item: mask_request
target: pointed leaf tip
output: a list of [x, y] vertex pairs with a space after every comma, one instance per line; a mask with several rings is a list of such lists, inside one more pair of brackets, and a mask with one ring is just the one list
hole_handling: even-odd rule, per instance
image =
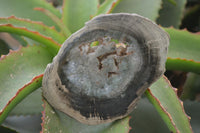
[[146, 94], [148, 98], [152, 103], [155, 107], [165, 122], [170, 130], [174, 132], [188, 133], [192, 133], [192, 129], [188, 118], [184, 110], [183, 105], [183, 104], [178, 97], [175, 91], [166, 77], [162, 77], [151, 86], [146, 92]]

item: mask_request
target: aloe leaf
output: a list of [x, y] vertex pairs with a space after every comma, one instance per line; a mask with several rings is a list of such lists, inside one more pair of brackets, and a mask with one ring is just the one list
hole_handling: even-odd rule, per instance
[[43, 73], [45, 69], [47, 64], [52, 61], [53, 55], [48, 52], [43, 46], [38, 46], [34, 45], [34, 46], [23, 47], [17, 51], [12, 51], [6, 56], [2, 56], [0, 59], [0, 112], [0, 123], [5, 119], [8, 114], [16, 105], [18, 103], [26, 96], [33, 91], [41, 86], [42, 79], [42, 75], [38, 75], [42, 73]]
[[171, 132], [189, 133], [193, 133], [192, 132], [191, 126], [189, 120], [190, 119], [186, 114], [183, 107], [183, 102], [181, 101], [180, 100], [177, 95], [177, 90], [171, 86], [170, 82], [164, 77], [162, 77], [156, 82], [145, 92], [148, 98], [152, 103], [156, 109], [167, 125]]
[[8, 0], [0, 0], [0, 17], [6, 17], [14, 15], [15, 16], [19, 18], [25, 18], [30, 19], [34, 21], [41, 21], [45, 24], [49, 26], [54, 26], [58, 29], [59, 29], [55, 23], [47, 16], [45, 14], [41, 14], [40, 12], [33, 10], [33, 9], [37, 7], [41, 7], [45, 9], [47, 9], [59, 17], [61, 16], [60, 12], [56, 9], [49, 3], [48, 3], [44, 0]]
[[143, 0], [121, 0], [121, 1], [116, 7], [113, 11], [115, 13], [125, 12], [130, 13], [136, 13], [143, 16], [148, 18], [154, 21], [156, 20], [156, 19], [159, 15], [159, 11], [161, 7], [162, 0], [147, 0], [149, 1]]
[[129, 121], [130, 117], [127, 117], [123, 119], [116, 121], [112, 123], [103, 124], [99, 125], [91, 126], [83, 124], [64, 114], [58, 111], [53, 109], [44, 98], [44, 108], [42, 120], [43, 120], [42, 127], [42, 131], [40, 132], [47, 133], [63, 132], [72, 133], [79, 133], [77, 132], [86, 133], [117, 133], [115, 132], [124, 133], [128, 133], [130, 129], [129, 125]]
[[34, 9], [42, 12], [51, 18], [59, 27], [62, 33], [67, 37], [69, 37], [71, 34], [70, 30], [64, 25], [60, 18], [59, 18], [49, 11], [45, 9], [41, 8], [34, 8]]
[[41, 114], [39, 115], [32, 115], [22, 116], [24, 115], [18, 116], [8, 116], [2, 125], [3, 125], [17, 131], [19, 133], [39, 133], [41, 129], [41, 124], [40, 126], [41, 120]]
[[39, 0], [40, 6], [36, 7], [36, 8], [40, 7], [38, 8], [42, 8], [49, 11], [57, 17], [61, 19], [62, 15], [60, 11], [53, 6], [53, 3], [49, 2], [45, 0], [40, 0], [40, 2]]
[[114, 8], [118, 5], [121, 0], [105, 0], [98, 8], [97, 12], [95, 16], [102, 14], [108, 14], [112, 12]]
[[157, 23], [165, 27], [169, 27], [172, 26], [176, 28], [180, 28], [179, 27], [181, 23], [181, 21], [183, 17], [184, 10], [187, 0], [175, 0], [176, 4], [169, 2], [169, 0], [163, 0], [162, 8], [159, 13], [159, 18], [157, 19]]
[[105, 133], [118, 133], [116, 132], [125, 133], [129, 133], [129, 132], [131, 129], [130, 125], [129, 127], [129, 122], [131, 117], [126, 117], [122, 119], [114, 122], [108, 127], [102, 131], [100, 132]]
[[[42, 93], [41, 89], [38, 89], [36, 90], [23, 99], [18, 105], [17, 103], [17, 106], [13, 108], [11, 112], [10, 111], [9, 116], [17, 116], [24, 115], [22, 116], [32, 115], [36, 115], [41, 114], [41, 113], [43, 109], [42, 104], [43, 104], [42, 99]], [[22, 109], [23, 107], [23, 111]]]
[[199, 54], [200, 48], [200, 34], [196, 33], [198, 34], [191, 33], [185, 30], [177, 30], [173, 28], [164, 28], [165, 32], [166, 30], [170, 36], [170, 44], [168, 54], [168, 58], [166, 64], [166, 68], [169, 70], [178, 70], [182, 71], [191, 72], [200, 73], [200, 58]]
[[63, 8], [62, 19], [63, 23], [67, 26], [72, 33], [78, 30], [82, 27], [83, 27], [85, 22], [86, 22], [97, 12], [98, 0], [63, 0]]
[[3, 89], [1, 89], [1, 100], [2, 102], [0, 108], [1, 106], [0, 119], [0, 125], [3, 122], [8, 115], [11, 110], [23, 99], [28, 95], [38, 88], [41, 87], [42, 81], [42, 79], [43, 75], [39, 75], [39, 76], [33, 78], [30, 82], [26, 84], [15, 93], [17, 94], [13, 94], [12, 92], [6, 90], [5, 93], [2, 93]]
[[17, 18], [14, 16], [10, 16], [12, 17], [4, 18], [0, 18], [0, 25], [5, 24], [11, 24], [16, 27], [25, 27], [29, 30], [32, 31], [36, 31], [43, 35], [47, 37], [51, 37], [53, 39], [57, 42], [61, 44], [63, 43], [66, 38], [61, 34], [54, 29], [56, 28], [51, 27], [51, 28], [45, 25], [41, 22], [37, 22], [31, 21], [28, 19], [23, 19]]
[[132, 128], [133, 129], [129, 132], [132, 133], [170, 133], [170, 131], [165, 123], [158, 113], [155, 108], [150, 102], [147, 98], [148, 97], [142, 97], [138, 102], [136, 107], [130, 115], [131, 115], [130, 124]]
[[5, 32], [14, 33], [16, 34], [25, 36], [30, 38], [41, 43], [42, 44], [47, 46], [47, 49], [55, 55], [56, 55], [60, 47], [60, 44], [59, 44], [52, 39], [52, 38], [41, 35], [40, 33], [35, 31], [31, 31], [23, 27], [22, 28], [20, 27], [16, 27], [10, 24], [3, 24], [5, 25], [0, 25], [0, 32]]

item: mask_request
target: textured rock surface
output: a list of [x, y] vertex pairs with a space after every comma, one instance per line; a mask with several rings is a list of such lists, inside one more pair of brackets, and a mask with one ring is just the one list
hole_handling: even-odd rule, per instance
[[165, 64], [169, 39], [168, 35], [164, 31], [151, 21], [145, 18], [135, 14], [120, 13], [120, 14], [101, 15], [94, 18], [90, 21], [81, 29], [68, 38], [62, 46], [58, 54], [54, 59], [52, 63], [47, 66], [43, 80], [43, 95], [53, 107], [86, 124], [97, 124], [114, 121], [114, 120], [122, 118], [129, 114], [134, 108], [138, 100], [145, 90], [157, 79], [162, 75], [165, 70]]

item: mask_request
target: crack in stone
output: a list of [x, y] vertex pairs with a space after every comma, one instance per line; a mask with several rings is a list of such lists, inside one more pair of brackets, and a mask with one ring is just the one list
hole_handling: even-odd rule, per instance
[[117, 75], [119, 73], [115, 72], [108, 72], [108, 78], [109, 78], [113, 75]]
[[99, 56], [97, 58], [99, 62], [99, 69], [100, 71], [103, 67], [102, 61], [107, 58], [107, 57], [111, 55], [115, 55], [116, 53], [116, 51], [112, 51], [114, 52], [110, 52]]
[[118, 70], [119, 68], [119, 63], [121, 62], [117, 62], [117, 59], [115, 58], [113, 58], [115, 66], [116, 66]]

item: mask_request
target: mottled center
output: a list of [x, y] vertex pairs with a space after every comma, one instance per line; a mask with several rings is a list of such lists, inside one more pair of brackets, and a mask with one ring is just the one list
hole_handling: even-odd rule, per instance
[[143, 63], [141, 58], [142, 58], [138, 44], [133, 37], [131, 38], [131, 42], [127, 42], [115, 40], [110, 37], [103, 37], [91, 43], [87, 43], [79, 45], [79, 47], [75, 47], [71, 49], [70, 53], [66, 59], [66, 64], [62, 67], [63, 71], [66, 76], [66, 80], [68, 87], [66, 87], [77, 94], [98, 97], [112, 97], [121, 94], [121, 97], [123, 97], [123, 92], [125, 91], [128, 84], [135, 76], [141, 76], [133, 74], [138, 72]]

